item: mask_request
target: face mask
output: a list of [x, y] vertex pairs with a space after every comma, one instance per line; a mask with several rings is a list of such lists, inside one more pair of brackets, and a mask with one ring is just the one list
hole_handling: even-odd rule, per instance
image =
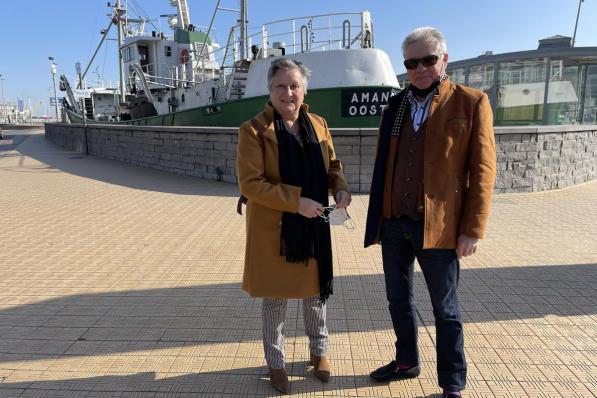
[[[356, 228], [346, 209], [344, 208], [340, 209], [336, 209], [335, 205], [331, 205], [333, 206], [326, 207], [324, 213], [320, 216], [327, 222], [331, 225], [343, 225], [347, 228], [352, 229]], [[345, 225], [346, 221], [349, 221], [348, 225]]]

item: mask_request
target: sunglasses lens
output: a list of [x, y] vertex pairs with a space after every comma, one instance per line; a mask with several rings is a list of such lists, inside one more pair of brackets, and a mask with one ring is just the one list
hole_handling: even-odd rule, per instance
[[426, 67], [432, 66], [436, 64], [438, 60], [438, 56], [436, 55], [431, 55], [424, 57], [420, 60], [422, 64]]
[[406, 69], [413, 70], [417, 68], [420, 62], [423, 66], [428, 67], [436, 65], [438, 61], [439, 57], [436, 55], [429, 55], [419, 59], [414, 58], [406, 59], [404, 62]]
[[404, 62], [404, 64], [405, 68], [410, 70], [415, 69], [418, 67], [419, 60], [417, 59], [412, 58], [410, 59], [406, 59]]

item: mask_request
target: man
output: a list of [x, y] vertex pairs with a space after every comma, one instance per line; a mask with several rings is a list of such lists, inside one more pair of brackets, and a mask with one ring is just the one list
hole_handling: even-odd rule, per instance
[[486, 227], [496, 170], [492, 112], [487, 96], [481, 91], [452, 83], [445, 74], [448, 58], [444, 35], [433, 27], [415, 29], [404, 41], [402, 45], [410, 86], [391, 98], [382, 116], [367, 219], [364, 247], [381, 242], [387, 296], [391, 318], [396, 336], [396, 359], [370, 374], [375, 381], [389, 381], [419, 376], [420, 371], [417, 344], [417, 326], [413, 292], [413, 270], [415, 257], [420, 265], [429, 291], [435, 319], [438, 381], [445, 397], [459, 397], [466, 384], [466, 365], [463, 346], [463, 329], [458, 302], [459, 259], [474, 254]]

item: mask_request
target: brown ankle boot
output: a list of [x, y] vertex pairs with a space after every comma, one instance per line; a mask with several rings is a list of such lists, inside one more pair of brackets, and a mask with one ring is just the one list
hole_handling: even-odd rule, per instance
[[278, 369], [269, 368], [269, 372], [270, 382], [273, 388], [284, 394], [288, 394], [289, 388], [289, 382], [287, 374], [284, 368]]
[[319, 379], [324, 382], [329, 382], [331, 373], [330, 368], [330, 364], [326, 356], [318, 356], [311, 354], [311, 363], [314, 367], [314, 375]]

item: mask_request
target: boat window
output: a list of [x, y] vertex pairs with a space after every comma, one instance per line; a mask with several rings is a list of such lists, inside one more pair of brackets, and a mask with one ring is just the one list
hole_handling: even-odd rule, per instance
[[166, 56], [170, 57], [172, 53], [172, 51], [171, 46], [166, 46], [164, 47], [165, 51], [165, 56]]
[[126, 62], [133, 60], [134, 58], [133, 48], [131, 47], [129, 47], [122, 50], [122, 53], [123, 61]]

